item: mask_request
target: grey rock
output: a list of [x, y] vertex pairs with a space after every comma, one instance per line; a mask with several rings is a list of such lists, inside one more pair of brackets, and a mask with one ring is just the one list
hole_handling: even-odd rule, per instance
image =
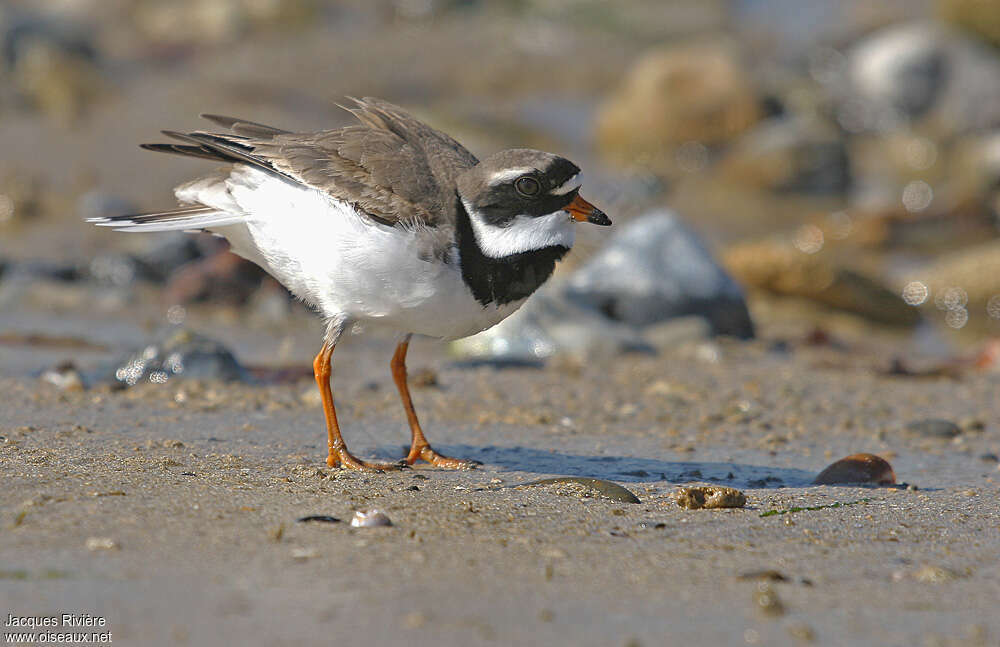
[[33, 43], [42, 42], [54, 44], [59, 49], [76, 57], [96, 62], [98, 54], [92, 38], [80, 25], [27, 11], [0, 11], [0, 45], [2, 45], [2, 61], [7, 67], [12, 67], [25, 56]]
[[602, 250], [570, 277], [565, 293], [575, 303], [603, 314], [613, 320], [637, 326], [645, 326], [677, 317], [699, 315], [709, 322], [713, 333], [746, 338], [753, 337], [754, 331], [741, 287], [715, 261], [701, 240], [670, 211], [662, 210], [650, 213], [623, 226]]
[[886, 27], [866, 37], [848, 52], [847, 75], [837, 113], [839, 122], [847, 131], [893, 131], [933, 113], [940, 125], [955, 133], [981, 130], [1000, 124], [1000, 57], [986, 45], [935, 24], [917, 22]]
[[213, 250], [207, 249], [208, 245], [201, 244], [197, 237], [182, 233], [177, 233], [173, 235], [157, 236], [155, 241], [148, 250], [133, 257], [142, 278], [156, 283], [164, 283], [177, 270], [190, 262], [203, 258]]
[[128, 353], [109, 368], [99, 371], [90, 382], [94, 383], [103, 382], [126, 388], [144, 382], [163, 383], [180, 378], [232, 381], [249, 381], [250, 377], [247, 371], [236, 359], [232, 352], [221, 343], [212, 339], [184, 328], [169, 328], [157, 340], [142, 348]]
[[452, 350], [461, 357], [516, 362], [535, 362], [560, 354], [574, 355], [579, 357], [612, 356], [627, 350], [651, 350], [640, 335], [630, 327], [621, 325], [592, 310], [581, 307], [563, 298], [561, 284], [550, 284], [532, 296], [522, 308], [496, 326], [476, 335], [452, 343]]
[[931, 109], [941, 94], [948, 69], [948, 56], [940, 32], [931, 26], [918, 23], [892, 26], [877, 32], [858, 43], [848, 55], [848, 68], [852, 86], [872, 110], [891, 112], [905, 119], [920, 117]]

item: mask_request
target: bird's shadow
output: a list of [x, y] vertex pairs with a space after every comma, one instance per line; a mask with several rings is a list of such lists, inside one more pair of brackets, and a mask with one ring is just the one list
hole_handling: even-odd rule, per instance
[[755, 465], [733, 462], [686, 461], [680, 462], [625, 456], [590, 456], [518, 446], [508, 447], [455, 444], [440, 446], [439, 450], [448, 455], [477, 460], [490, 467], [497, 467], [504, 471], [549, 475], [578, 476], [625, 482], [712, 482], [736, 487], [757, 488], [798, 487], [811, 484], [816, 473], [793, 468]]

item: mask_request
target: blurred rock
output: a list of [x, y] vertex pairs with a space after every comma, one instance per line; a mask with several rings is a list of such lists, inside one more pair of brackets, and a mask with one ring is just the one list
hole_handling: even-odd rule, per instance
[[86, 383], [83, 377], [77, 369], [73, 362], [67, 361], [45, 371], [40, 375], [40, 379], [44, 382], [51, 384], [60, 390], [69, 391], [83, 391], [86, 387]]
[[[642, 331], [643, 338], [654, 348], [660, 351], [671, 351], [681, 346], [698, 344], [709, 340], [712, 334], [711, 326], [704, 318], [696, 316], [686, 316], [671, 319], [667, 321], [647, 326]], [[694, 353], [698, 353], [697, 346]]]
[[939, 15], [948, 22], [978, 37], [985, 39], [995, 46], [1000, 48], [1000, 4], [986, 0], [935, 0]]
[[563, 295], [562, 285], [554, 284], [547, 286], [531, 297], [523, 307], [496, 326], [473, 336], [453, 342], [450, 348], [460, 357], [506, 361], [536, 361], [563, 354], [580, 358], [611, 357], [625, 351], [649, 349], [642, 337], [631, 328], [617, 324], [599, 313], [579, 306], [567, 300]]
[[880, 126], [894, 125], [897, 121], [919, 118], [931, 109], [942, 92], [948, 68], [948, 59], [940, 32], [930, 25], [918, 23], [889, 26], [867, 37], [853, 47], [848, 56], [848, 67], [851, 86], [870, 114], [866, 115], [875, 129], [884, 130]]
[[179, 232], [172, 232], [151, 237], [150, 247], [145, 251], [133, 257], [139, 271], [139, 275], [142, 279], [158, 283], [166, 282], [178, 270], [208, 255], [219, 253], [220, 247], [215, 240], [207, 244], [197, 236]]
[[949, 167], [964, 196], [982, 209], [987, 217], [994, 233], [1000, 232], [1000, 126], [987, 133], [975, 133], [962, 138], [954, 144], [952, 154], [949, 159]]
[[108, 383], [124, 388], [144, 382], [160, 384], [179, 378], [230, 381], [249, 381], [249, 374], [228, 349], [222, 343], [184, 328], [169, 328], [157, 340], [142, 349], [131, 352], [108, 369], [96, 373], [92, 383]]
[[185, 264], [170, 273], [164, 298], [171, 304], [181, 304], [196, 301], [209, 300], [233, 304], [243, 304], [256, 292], [267, 275], [260, 267], [220, 247], [214, 254]]
[[911, 326], [919, 322], [920, 316], [916, 309], [906, 304], [898, 294], [871, 277], [848, 267], [826, 255], [818, 253], [822, 245], [822, 238], [802, 234], [797, 236], [794, 244], [771, 240], [735, 244], [723, 254], [724, 265], [744, 285], [782, 296], [798, 297], [857, 314], [876, 322], [900, 326]]
[[105, 82], [91, 37], [76, 24], [25, 11], [6, 10], [0, 17], [0, 43], [2, 47], [3, 61], [12, 83], [6, 88], [14, 93], [15, 99], [40, 111], [51, 118], [64, 123], [70, 122], [81, 116], [92, 102], [101, 96], [106, 89]]
[[233, 42], [250, 31], [303, 26], [308, 24], [315, 18], [319, 5], [318, 0], [140, 0], [132, 11], [135, 28], [150, 41], [161, 46], [194, 46], [217, 45]]
[[637, 326], [645, 326], [677, 317], [696, 315], [708, 321], [714, 334], [730, 335], [741, 338], [751, 338], [754, 332], [741, 287], [715, 262], [703, 243], [671, 211], [654, 211], [622, 226], [602, 249], [569, 278], [566, 289], [566, 296], [574, 302], [604, 314], [614, 320]]
[[53, 17], [3, 5], [0, 9], [0, 44], [2, 44], [2, 58], [4, 65], [12, 68], [34, 41], [47, 41], [57, 44], [59, 48], [81, 58], [96, 60], [97, 53], [89, 35], [83, 32], [77, 24], [66, 21], [59, 21]]
[[0, 227], [24, 222], [41, 215], [44, 209], [44, 198], [46, 190], [46, 185], [39, 176], [14, 168], [7, 168], [0, 171]]
[[819, 122], [793, 118], [768, 120], [740, 138], [720, 163], [719, 170], [726, 179], [754, 188], [783, 193], [798, 193], [824, 195], [837, 195], [845, 193], [851, 186], [850, 162], [845, 141], [831, 128]]
[[89, 264], [88, 273], [90, 278], [98, 283], [118, 288], [124, 288], [132, 285], [137, 277], [138, 272], [136, 263], [130, 256], [120, 254], [109, 253], [96, 255]]
[[35, 261], [13, 262], [8, 263], [7, 268], [8, 278], [15, 279], [22, 282], [32, 282], [36, 280], [63, 282], [74, 282], [82, 280], [88, 276], [87, 268], [71, 260], [57, 260], [53, 261]]
[[990, 127], [1000, 123], [1000, 57], [989, 47], [931, 23], [895, 24], [877, 31], [855, 45], [848, 54], [848, 82], [843, 91], [837, 112], [838, 120], [848, 132], [887, 132], [907, 127], [913, 122], [935, 116], [934, 129], [944, 133], [961, 133]]
[[955, 423], [949, 420], [937, 418], [927, 418], [913, 421], [906, 423], [903, 428], [905, 432], [912, 435], [923, 437], [950, 440], [962, 434], [962, 428]]
[[1000, 239], [976, 245], [943, 256], [925, 270], [911, 274], [914, 281], [924, 285], [927, 292], [924, 303], [933, 304], [936, 308], [945, 312], [946, 322], [952, 327], [961, 328], [971, 315], [981, 321], [986, 320], [995, 324], [1000, 322]]
[[642, 165], [669, 172], [679, 167], [674, 157], [674, 148], [687, 143], [709, 146], [726, 142], [745, 131], [760, 119], [761, 109], [735, 46], [722, 40], [658, 48], [646, 54], [632, 67], [623, 83], [600, 109], [596, 122], [596, 138], [601, 150], [619, 162], [630, 165]]

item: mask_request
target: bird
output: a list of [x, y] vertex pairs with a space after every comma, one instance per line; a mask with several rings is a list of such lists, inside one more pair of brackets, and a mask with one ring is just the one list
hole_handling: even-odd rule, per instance
[[[482, 332], [515, 312], [548, 278], [573, 245], [578, 222], [611, 226], [609, 216], [579, 195], [583, 177], [579, 166], [556, 154], [525, 148], [506, 149], [479, 160], [456, 140], [383, 99], [352, 97], [344, 108], [358, 120], [354, 125], [312, 132], [293, 132], [251, 121], [214, 114], [200, 115], [224, 130], [160, 131], [176, 143], [141, 144], [142, 149], [225, 163], [219, 170], [175, 187], [178, 208], [145, 213], [88, 218], [88, 222], [126, 232], [206, 231], [228, 240], [231, 251], [262, 268], [323, 318], [324, 336], [313, 365], [327, 426], [327, 466], [368, 471], [394, 470], [422, 460], [440, 468], [470, 469], [477, 462], [444, 455], [431, 448], [418, 419], [407, 384], [406, 355], [413, 334], [449, 341]], [[344, 335], [374, 329], [390, 331], [397, 341], [390, 367], [411, 430], [410, 452], [397, 464], [363, 461], [348, 450], [338, 422], [331, 383], [333, 351]]]

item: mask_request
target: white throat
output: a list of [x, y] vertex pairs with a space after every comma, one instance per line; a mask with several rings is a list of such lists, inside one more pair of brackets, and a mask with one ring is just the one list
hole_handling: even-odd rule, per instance
[[463, 200], [478, 246], [484, 255], [495, 259], [557, 245], [571, 248], [575, 239], [575, 224], [568, 213], [562, 210], [542, 216], [537, 217], [518, 215], [502, 227], [487, 224], [480, 214], [473, 209], [469, 203]]

